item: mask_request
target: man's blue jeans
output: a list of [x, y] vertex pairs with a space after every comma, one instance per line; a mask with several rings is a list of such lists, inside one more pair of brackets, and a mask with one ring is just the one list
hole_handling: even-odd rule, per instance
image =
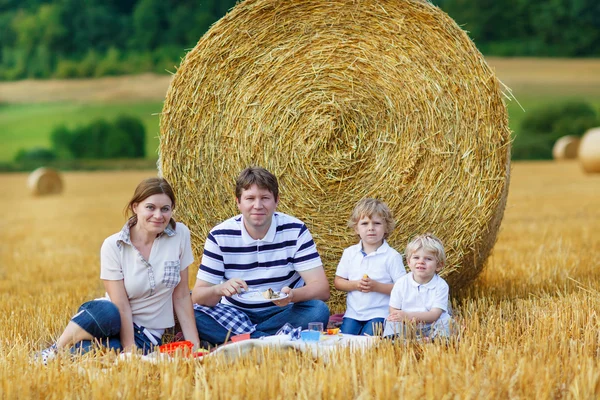
[[[95, 341], [85, 340], [76, 344], [72, 351], [75, 352], [85, 353], [93, 349], [94, 344], [99, 344], [119, 352], [123, 349], [120, 340], [121, 320], [118, 308], [112, 302], [105, 300], [94, 300], [85, 303], [80, 307], [77, 313], [71, 320], [95, 338]], [[147, 335], [152, 335], [144, 333], [144, 328], [134, 324], [134, 338], [136, 347], [142, 350], [143, 354], [151, 352], [155, 346]], [[161, 343], [161, 338], [152, 336], [159, 346]]]
[[[275, 307], [262, 311], [243, 311], [256, 326], [256, 330], [251, 334], [251, 338], [273, 335], [285, 324], [289, 323], [295, 327], [301, 327], [306, 330], [309, 322], [322, 322], [326, 327], [329, 319], [329, 310], [327, 306], [323, 301], [317, 300], [310, 300], [308, 301], [290, 304], [284, 307]], [[195, 311], [195, 317], [200, 339], [215, 345], [223, 344], [229, 332], [211, 317], [200, 311]]]
[[379, 329], [378, 334], [380, 335], [383, 330], [383, 324], [385, 320], [384, 318], [374, 318], [370, 320], [365, 321], [361, 321], [350, 318], [344, 317], [343, 322], [340, 328], [340, 331], [345, 334], [360, 335], [367, 335], [374, 336], [374, 327], [379, 325]]

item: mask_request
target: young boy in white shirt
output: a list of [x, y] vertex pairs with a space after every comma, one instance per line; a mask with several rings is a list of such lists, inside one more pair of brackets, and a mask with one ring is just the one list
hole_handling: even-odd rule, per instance
[[423, 234], [414, 239], [407, 245], [405, 256], [411, 272], [395, 283], [391, 293], [389, 307], [389, 315], [386, 321], [384, 332], [384, 337], [397, 336], [406, 337], [411, 334], [411, 327], [417, 328], [413, 334], [418, 338], [429, 340], [442, 337], [449, 337], [450, 333], [449, 327], [451, 318], [448, 310], [449, 296], [449, 286], [437, 273], [443, 268], [446, 262], [445, 251], [441, 240], [431, 234]]
[[360, 242], [345, 249], [336, 271], [334, 282], [336, 289], [348, 292], [347, 299], [347, 307], [340, 330], [344, 334], [365, 335], [381, 334], [381, 328], [388, 314], [389, 296], [395, 282], [406, 274], [401, 255], [395, 250], [389, 246], [385, 239], [394, 228], [394, 220], [388, 206], [379, 200], [366, 198], [358, 202], [348, 222], [349, 227], [353, 229], [360, 238]]

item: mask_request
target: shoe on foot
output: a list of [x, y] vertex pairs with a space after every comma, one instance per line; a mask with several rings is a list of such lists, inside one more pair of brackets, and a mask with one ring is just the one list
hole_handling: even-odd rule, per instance
[[58, 349], [56, 344], [52, 344], [51, 346], [34, 354], [34, 360], [45, 365], [47, 365], [49, 361], [50, 361], [56, 357], [58, 352]]

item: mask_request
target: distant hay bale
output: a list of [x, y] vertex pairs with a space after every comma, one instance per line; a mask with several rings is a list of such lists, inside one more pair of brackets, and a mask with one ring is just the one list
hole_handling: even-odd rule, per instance
[[579, 159], [584, 171], [588, 173], [600, 173], [600, 127], [590, 129], [586, 132], [581, 140], [579, 148]]
[[[173, 183], [179, 200], [178, 217], [189, 225], [194, 235], [194, 251], [200, 257], [207, 231], [218, 222], [238, 212], [233, 194], [235, 177], [247, 165], [262, 165], [280, 178], [281, 192], [280, 210], [305, 220], [314, 237], [331, 280], [344, 248], [357, 240], [345, 224], [356, 202], [363, 197], [376, 197], [386, 202], [394, 212], [398, 225], [388, 241], [401, 252], [412, 236], [431, 230], [445, 241], [450, 266], [443, 273], [454, 289], [465, 287], [479, 274], [494, 244], [504, 210], [508, 190], [510, 163], [510, 130], [499, 81], [466, 33], [440, 9], [426, 2], [403, 0], [328, 1], [318, 0], [248, 0], [240, 3], [209, 29], [182, 62], [171, 83], [161, 116], [159, 165], [163, 176]], [[330, 305], [343, 305], [343, 295], [334, 291]]]
[[579, 138], [571, 135], [567, 135], [560, 138], [556, 141], [553, 147], [553, 159], [557, 160], [576, 159], [578, 154], [578, 150], [580, 142]]
[[42, 167], [35, 170], [29, 175], [27, 183], [29, 189], [33, 195], [38, 196], [56, 194], [62, 193], [63, 185], [61, 176], [59, 172], [51, 168]]

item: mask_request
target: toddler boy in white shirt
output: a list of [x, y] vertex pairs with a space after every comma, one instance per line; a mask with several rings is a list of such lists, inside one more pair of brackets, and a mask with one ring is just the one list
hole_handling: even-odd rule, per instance
[[411, 272], [396, 282], [391, 292], [389, 307], [389, 315], [386, 321], [383, 337], [391, 337], [396, 336], [407, 337], [412, 331], [411, 327], [415, 327], [414, 336], [426, 340], [450, 336], [450, 323], [451, 319], [448, 308], [449, 298], [449, 287], [445, 280], [437, 274], [444, 266], [446, 262], [446, 254], [442, 243], [440, 239], [431, 234], [425, 234], [417, 237], [410, 242], [406, 248], [405, 255]]

